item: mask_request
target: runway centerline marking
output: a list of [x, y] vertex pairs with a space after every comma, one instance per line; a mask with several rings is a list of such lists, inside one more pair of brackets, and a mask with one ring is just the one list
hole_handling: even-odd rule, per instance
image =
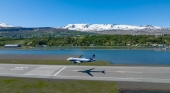
[[[144, 72], [140, 72], [128, 71], [116, 71], [114, 72], [123, 73], [142, 73]], [[106, 70], [106, 72], [107, 72], [107, 71]], [[109, 72], [109, 71], [108, 70], [108, 72]]]
[[10, 70], [24, 70], [29, 68], [27, 67], [16, 67], [12, 69]]
[[23, 69], [10, 69], [13, 70], [25, 70]]
[[66, 66], [61, 69], [55, 74], [52, 76], [56, 76], [58, 74], [68, 66]]
[[28, 69], [28, 67], [14, 67], [17, 69]]

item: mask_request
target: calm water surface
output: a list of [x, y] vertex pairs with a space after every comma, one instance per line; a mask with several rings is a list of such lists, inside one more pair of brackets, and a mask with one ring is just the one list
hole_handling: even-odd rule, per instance
[[50, 55], [59, 54], [64, 55], [68, 54], [75, 55], [82, 55], [87, 58], [91, 57], [94, 53], [96, 56], [95, 60], [105, 60], [109, 61], [114, 64], [157, 64], [166, 65], [170, 65], [170, 52], [163, 51], [145, 50], [0, 50], [0, 54], [52, 54]]

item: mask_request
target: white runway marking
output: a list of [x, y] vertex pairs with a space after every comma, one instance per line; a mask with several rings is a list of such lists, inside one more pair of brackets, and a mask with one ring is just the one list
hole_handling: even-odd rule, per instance
[[14, 67], [17, 69], [28, 69], [28, 67]]
[[[139, 72], [127, 71], [116, 71], [114, 72], [123, 73], [142, 73], [144, 72]], [[110, 71], [105, 71], [108, 72]]]
[[25, 70], [23, 69], [10, 69], [13, 70]]
[[16, 67], [13, 69], [10, 70], [21, 70], [28, 69], [28, 67]]
[[31, 74], [25, 74], [23, 75], [27, 75], [30, 76], [28, 75], [33, 76], [52, 76], [50, 75], [43, 75]]
[[66, 66], [61, 69], [55, 74], [52, 76], [56, 76], [58, 74], [68, 66]]

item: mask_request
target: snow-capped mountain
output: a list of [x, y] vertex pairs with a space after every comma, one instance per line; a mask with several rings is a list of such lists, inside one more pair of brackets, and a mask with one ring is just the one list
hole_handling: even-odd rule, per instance
[[138, 26], [132, 25], [125, 25], [111, 24], [69, 24], [60, 28], [65, 29], [73, 30], [84, 31], [98, 31], [113, 30], [159, 30], [163, 29], [162, 27], [149, 25]]
[[0, 22], [0, 27], [14, 27], [12, 26], [11, 25]]

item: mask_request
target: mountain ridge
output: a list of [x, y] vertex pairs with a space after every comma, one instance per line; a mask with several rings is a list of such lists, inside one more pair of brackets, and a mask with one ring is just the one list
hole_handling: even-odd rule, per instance
[[14, 26], [4, 23], [0, 22], [0, 27], [12, 27]]
[[44, 30], [48, 32], [48, 31], [55, 30], [56, 28], [57, 32], [59, 30], [65, 30], [69, 31], [74, 30], [72, 31], [89, 32], [103, 34], [122, 34], [139, 35], [144, 34], [148, 35], [152, 35], [159, 34], [159, 35], [164, 34], [170, 34], [170, 28], [166, 28], [158, 26], [148, 25], [140, 25], [142, 26], [130, 25], [114, 24], [69, 24], [65, 26], [59, 27], [19, 27], [13, 26], [3, 23], [0, 22], [0, 31], [29, 31], [27, 30], [32, 31], [37, 31]]
[[147, 25], [135, 26], [137, 25], [126, 25], [112, 24], [69, 24], [67, 25], [59, 28], [71, 30], [84, 31], [98, 31], [113, 30], [160, 30], [167, 29], [169, 28], [164, 28], [159, 26]]

